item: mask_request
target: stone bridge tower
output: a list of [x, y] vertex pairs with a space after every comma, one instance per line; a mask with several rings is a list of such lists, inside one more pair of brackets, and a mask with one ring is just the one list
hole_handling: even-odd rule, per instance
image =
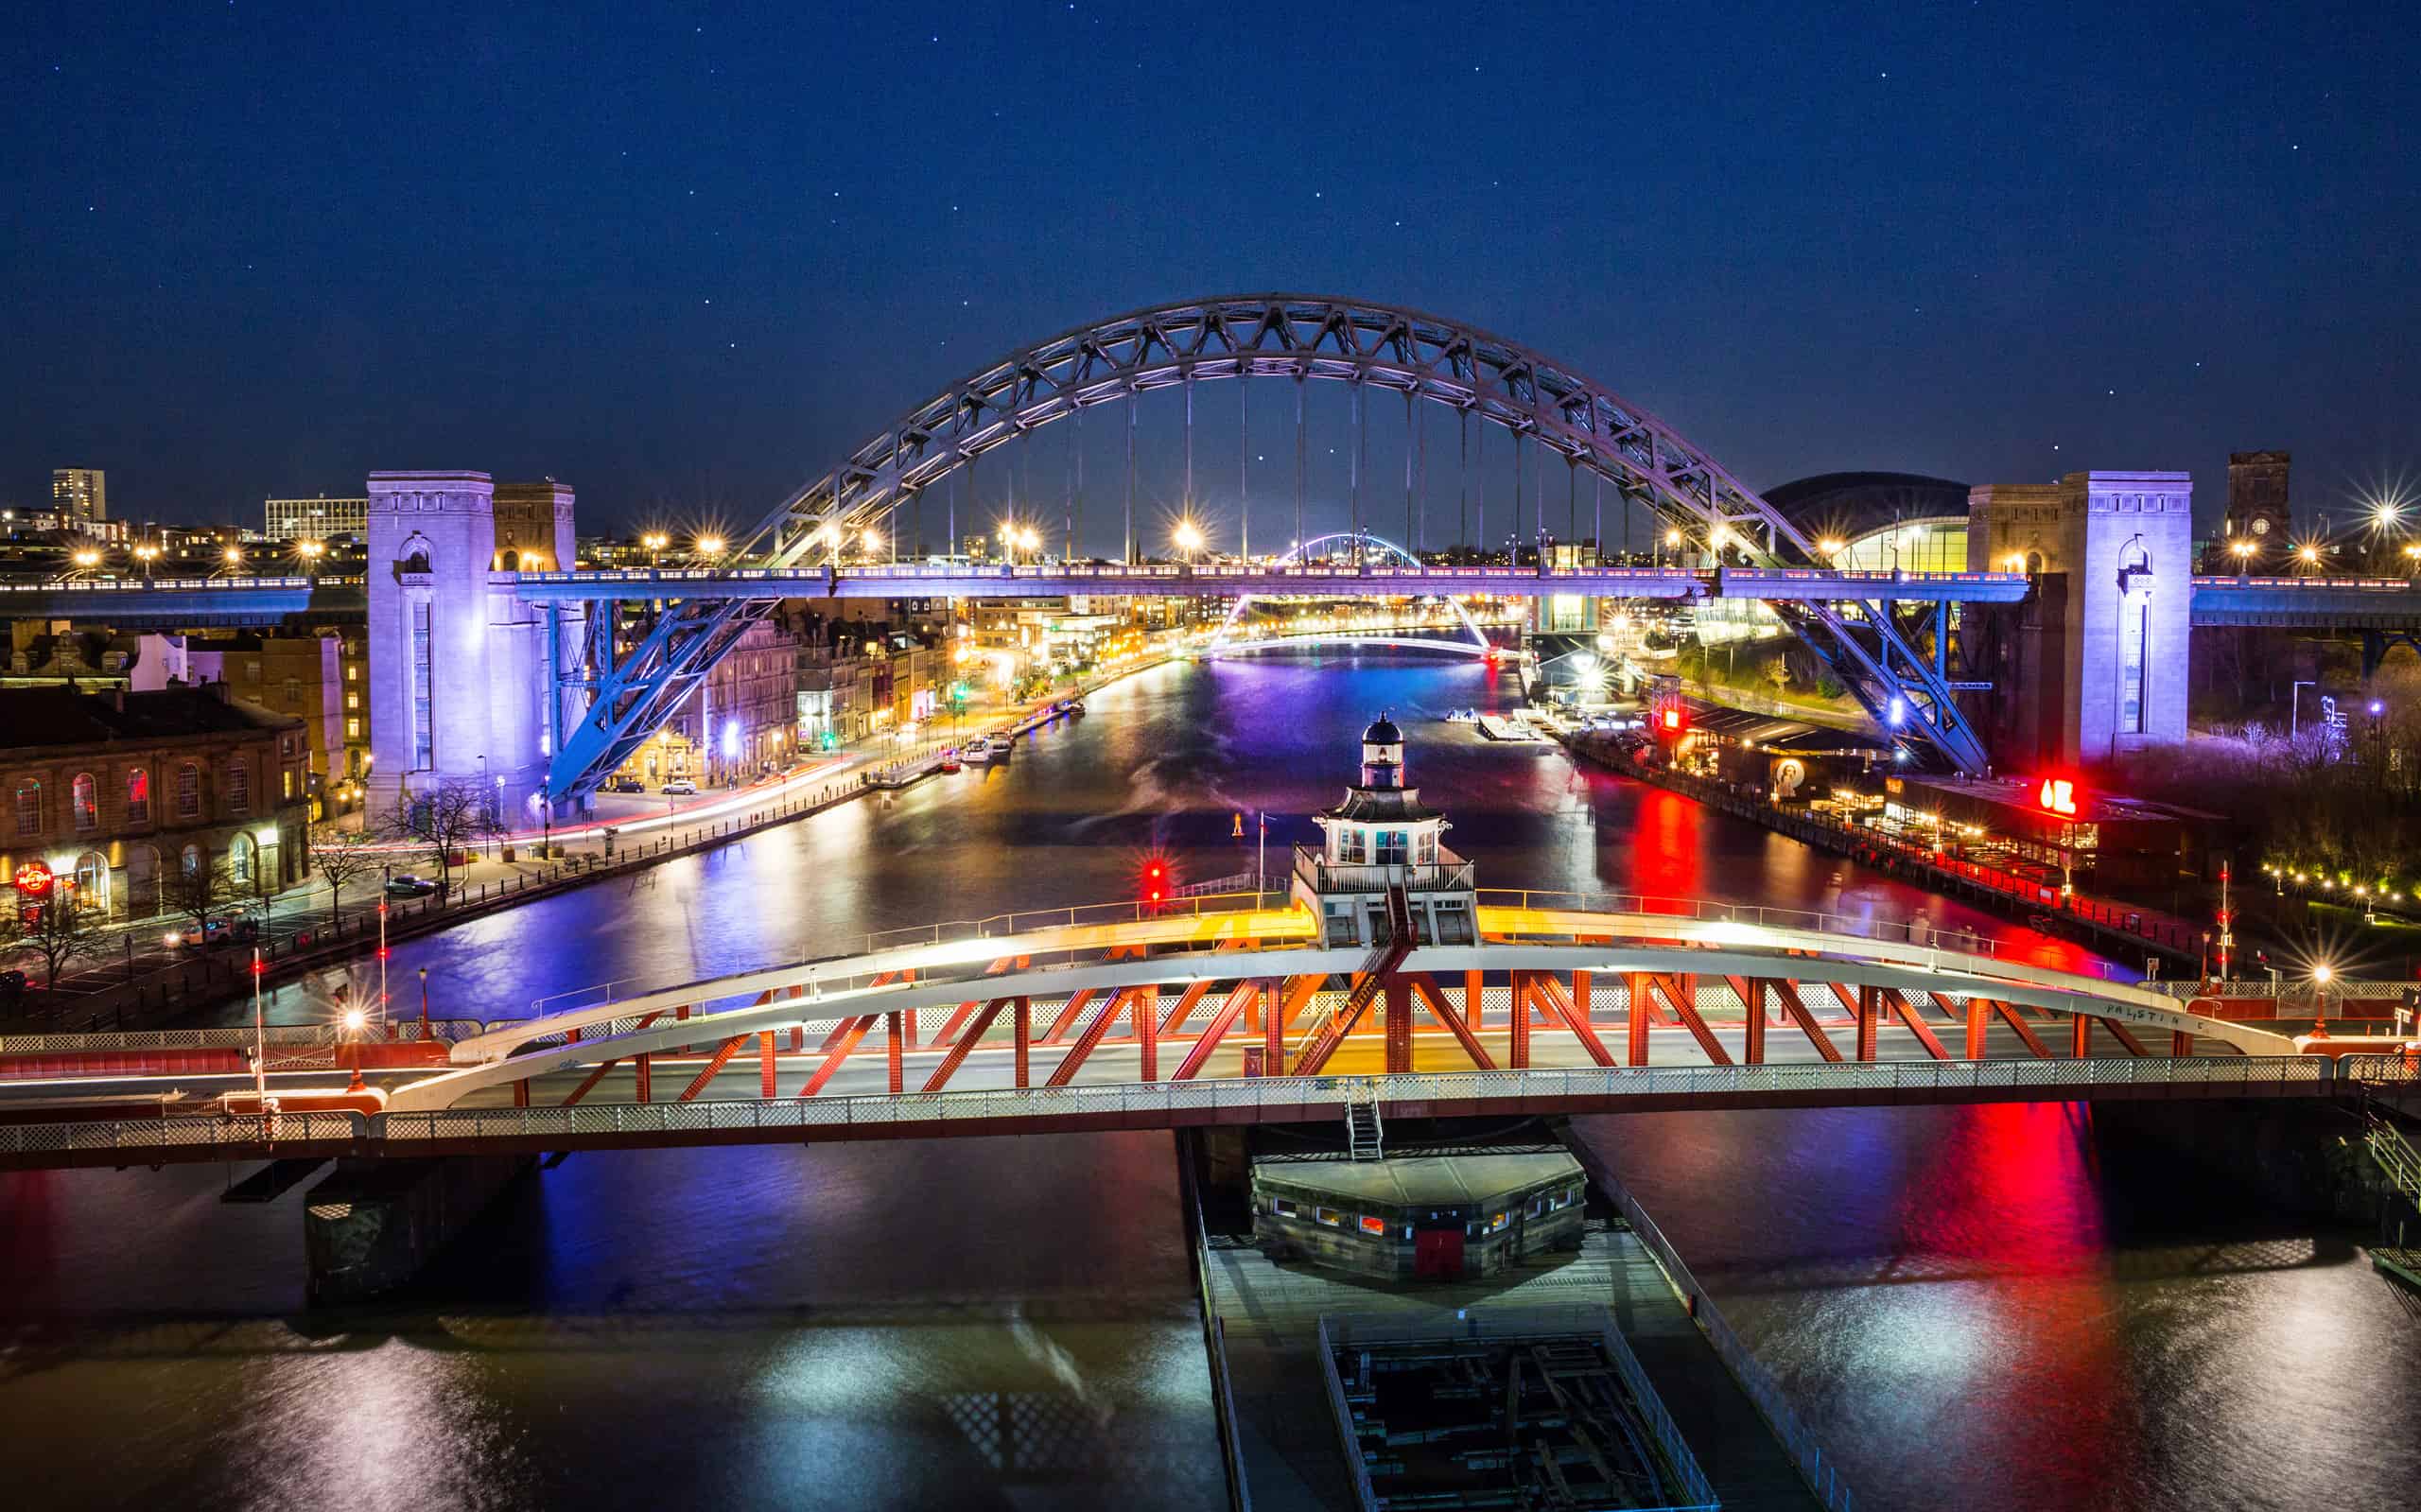
[[1979, 615], [1970, 655], [1995, 688], [1973, 707], [1998, 762], [2014, 770], [2110, 758], [2134, 749], [2186, 739], [2192, 577], [2191, 478], [2187, 473], [2092, 471], [2068, 474], [2054, 485], [1982, 486], [1971, 492], [1969, 563], [2033, 574], [2036, 588], [2027, 603]]
[[536, 822], [534, 803], [566, 716], [554, 669], [580, 643], [573, 616], [523, 602], [499, 572], [566, 568], [574, 558], [573, 491], [554, 481], [496, 485], [486, 473], [469, 471], [374, 472], [368, 478], [367, 592], [372, 763], [367, 784], [373, 819], [392, 811], [400, 793], [427, 791], [445, 782], [474, 785], [490, 796], [499, 821], [514, 828]]

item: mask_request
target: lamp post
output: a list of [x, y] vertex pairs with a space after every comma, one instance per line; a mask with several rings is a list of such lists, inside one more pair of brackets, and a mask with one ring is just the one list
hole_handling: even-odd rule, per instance
[[420, 994], [420, 1014], [424, 1038], [427, 1036], [429, 1030], [429, 1011], [427, 988], [428, 967], [423, 966], [417, 969]]
[[2299, 723], [2299, 704], [2300, 688], [2308, 686], [2317, 686], [2316, 682], [2311, 680], [2295, 680], [2290, 686], [2290, 743], [2296, 739]]
[[160, 554], [158, 547], [146, 543], [136, 547], [132, 553], [142, 565], [144, 578], [148, 582], [151, 576], [151, 564]]

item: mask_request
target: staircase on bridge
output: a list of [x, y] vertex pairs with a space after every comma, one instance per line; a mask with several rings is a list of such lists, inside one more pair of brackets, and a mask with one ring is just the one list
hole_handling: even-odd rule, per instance
[[1316, 1071], [1385, 988], [1386, 978], [1394, 973], [1418, 942], [1406, 890], [1398, 885], [1389, 887], [1386, 895], [1387, 934], [1375, 944], [1360, 968], [1356, 971], [1344, 1004], [1334, 1012], [1316, 1020], [1297, 1046], [1289, 1062], [1290, 1074], [1311, 1074]]
[[2417, 1152], [2399, 1127], [2377, 1112], [2366, 1112], [2365, 1146], [2395, 1188], [2410, 1202], [2421, 1208], [2421, 1152]]
[[1376, 1161], [1384, 1158], [1383, 1122], [1375, 1088], [1367, 1082], [1358, 1080], [1350, 1087], [1345, 1115], [1350, 1156], [1355, 1161]]

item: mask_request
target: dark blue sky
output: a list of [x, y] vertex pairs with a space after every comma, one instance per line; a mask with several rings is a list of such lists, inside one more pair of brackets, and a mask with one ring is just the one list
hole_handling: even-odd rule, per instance
[[1659, 412], [1759, 488], [1824, 469], [1890, 466], [1974, 480], [2036, 480], [2077, 466], [2191, 468], [2211, 516], [2230, 447], [2291, 446], [2304, 509], [2421, 469], [2421, 138], [2414, 97], [2421, 29], [2408, 5], [2182, 8], [1953, 1], [1907, 8], [1230, 5], [756, 6], [118, 6], [20, 2], [0, 43], [0, 502], [37, 501], [55, 464], [107, 467], [116, 513], [253, 521], [264, 495], [355, 491], [368, 468], [459, 465], [573, 481], [587, 527], [656, 513], [748, 521], [907, 406], [1018, 342], [1127, 307], [1216, 292], [1283, 288], [1349, 294], [1461, 317], [1543, 350]]

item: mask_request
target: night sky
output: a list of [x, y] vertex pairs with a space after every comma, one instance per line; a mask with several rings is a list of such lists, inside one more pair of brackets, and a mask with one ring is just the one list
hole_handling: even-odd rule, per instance
[[[2409, 5], [2161, 8], [1959, 1], [1914, 7], [1098, 5], [541, 7], [17, 4], [0, 43], [0, 503], [40, 503], [53, 465], [104, 466], [118, 515], [255, 523], [264, 495], [357, 493], [369, 468], [467, 466], [576, 484], [583, 526], [752, 520], [899, 411], [1016, 344], [1124, 308], [1215, 293], [1283, 289], [1350, 295], [1453, 315], [1540, 349], [1657, 411], [1758, 488], [1818, 471], [1872, 467], [2022, 482], [2088, 466], [2191, 469], [2204, 523], [2217, 514], [2229, 448], [2290, 446], [2305, 512], [2420, 475], [2421, 30]], [[1156, 419], [1150, 493], [1166, 499], [1169, 429]], [[1233, 386], [1203, 397], [1233, 426]]]

